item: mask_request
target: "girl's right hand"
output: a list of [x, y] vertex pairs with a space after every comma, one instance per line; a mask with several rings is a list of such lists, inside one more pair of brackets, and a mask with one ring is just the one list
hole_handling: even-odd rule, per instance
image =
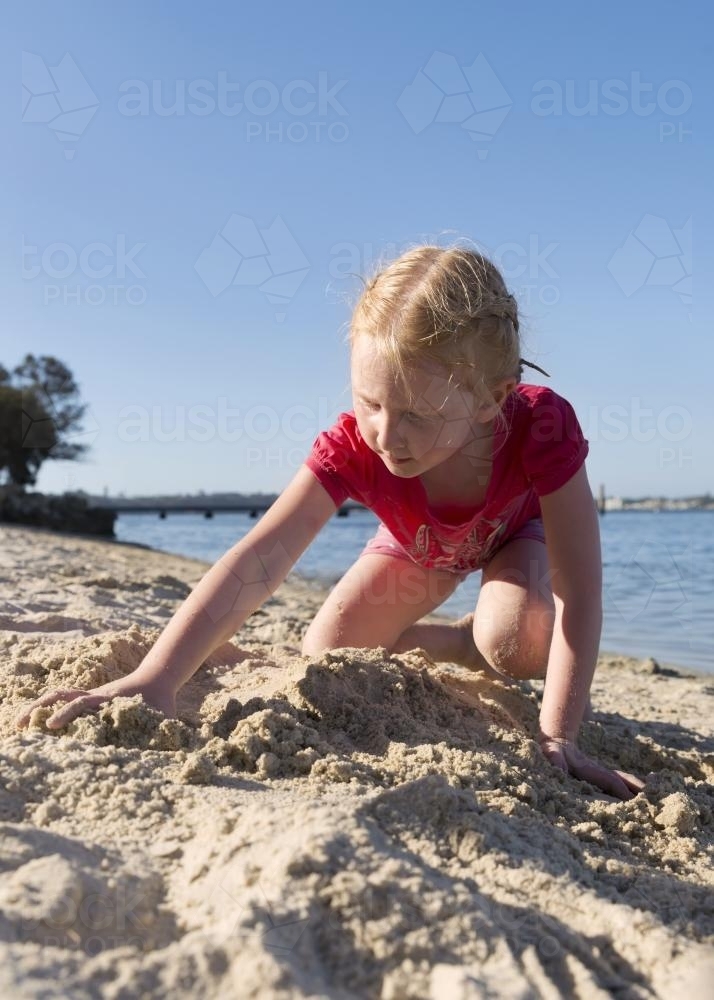
[[88, 691], [77, 689], [56, 689], [48, 692], [24, 708], [14, 721], [17, 728], [24, 728], [28, 725], [32, 712], [38, 708], [65, 703], [47, 718], [44, 724], [47, 729], [53, 730], [63, 728], [82, 714], [95, 710], [108, 701], [117, 697], [130, 697], [137, 694], [141, 694], [146, 704], [161, 711], [169, 718], [175, 715], [175, 692], [135, 679], [131, 673], [124, 678], [99, 686]]
[[627, 772], [607, 768], [587, 756], [580, 750], [575, 741], [559, 738], [553, 738], [541, 733], [539, 737], [540, 748], [551, 764], [579, 779], [586, 781], [610, 795], [623, 800], [630, 800], [645, 788], [645, 782], [638, 777]]

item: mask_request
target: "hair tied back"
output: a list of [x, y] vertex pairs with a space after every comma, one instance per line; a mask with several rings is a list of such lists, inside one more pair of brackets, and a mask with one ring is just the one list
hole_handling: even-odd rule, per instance
[[522, 377], [523, 371], [523, 365], [527, 366], [539, 371], [541, 373], [547, 377], [550, 377], [549, 373], [545, 372], [542, 368], [521, 358], [519, 360], [520, 364], [519, 369], [519, 373]]

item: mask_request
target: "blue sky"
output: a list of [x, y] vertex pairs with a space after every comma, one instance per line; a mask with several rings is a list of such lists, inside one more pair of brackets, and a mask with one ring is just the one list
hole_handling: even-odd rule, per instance
[[604, 483], [609, 494], [680, 496], [712, 491], [714, 423], [711, 404], [710, 280], [711, 150], [705, 47], [711, 35], [711, 16], [702, 6], [638, 2], [597, 6], [459, 3], [269, 4], [173, 2], [168, 8], [131, 1], [120, 5], [36, 3], [10, 12], [2, 63], [2, 107], [12, 150], [0, 168], [6, 201], [0, 293], [3, 301], [0, 361], [12, 368], [26, 352], [57, 355], [73, 370], [89, 408], [83, 439], [92, 445], [84, 463], [45, 462], [36, 487], [49, 492], [79, 489], [127, 493], [280, 490], [292, 478], [318, 432], [351, 406], [345, 330], [359, 283], [345, 274], [421, 240], [471, 239], [499, 260], [525, 320], [524, 354], [552, 375], [526, 377], [549, 385], [573, 402], [591, 446], [587, 467], [594, 492]]

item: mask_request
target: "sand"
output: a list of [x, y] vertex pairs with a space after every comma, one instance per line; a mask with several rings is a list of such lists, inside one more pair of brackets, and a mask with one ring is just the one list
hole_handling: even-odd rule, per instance
[[458, 1000], [487, 997], [709, 998], [714, 978], [712, 864], [714, 679], [660, 669], [654, 660], [602, 655], [593, 690], [595, 720], [584, 725], [582, 746], [610, 764], [648, 777], [645, 792], [628, 802], [615, 801], [548, 765], [535, 743], [540, 684], [509, 687], [430, 660], [426, 654], [343, 649], [314, 658], [300, 656], [300, 638], [325, 594], [292, 575], [232, 640], [214, 653], [179, 695], [178, 720], [168, 720], [136, 698], [121, 699], [53, 734], [44, 730], [41, 710], [28, 731], [15, 732], [12, 719], [20, 705], [52, 686], [90, 686], [119, 676], [136, 667], [207, 565], [154, 550], [0, 525], [0, 951], [0, 994], [4, 997], [311, 997]]

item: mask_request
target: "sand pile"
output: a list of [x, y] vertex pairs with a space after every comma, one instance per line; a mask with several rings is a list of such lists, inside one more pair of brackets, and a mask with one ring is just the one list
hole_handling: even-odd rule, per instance
[[17, 734], [11, 724], [18, 705], [51, 686], [92, 686], [124, 674], [139, 663], [174, 610], [207, 566], [144, 549], [2, 527], [0, 671], [0, 990], [3, 996], [369, 997], [453, 1000], [487, 997], [709, 997], [714, 919], [712, 856], [714, 743], [710, 725], [714, 680], [659, 672], [655, 662], [603, 657], [594, 692], [596, 719], [585, 727], [582, 745], [606, 763], [649, 776], [645, 793], [620, 803], [551, 768], [535, 746], [540, 686], [506, 687], [430, 661], [425, 654], [345, 649], [310, 658], [299, 656], [300, 639], [323, 595], [292, 576], [231, 642], [217, 650], [179, 696], [177, 720], [168, 720], [136, 698], [119, 699], [54, 736], [43, 729], [44, 710], [36, 711], [29, 730]]

